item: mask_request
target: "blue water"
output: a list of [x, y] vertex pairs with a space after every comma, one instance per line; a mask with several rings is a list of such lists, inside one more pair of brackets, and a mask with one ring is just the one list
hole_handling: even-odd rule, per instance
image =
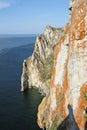
[[5, 37], [0, 37], [0, 130], [40, 130], [36, 122], [37, 114], [37, 110], [38, 106], [41, 101], [42, 98], [36, 89], [30, 89], [24, 93], [20, 92], [20, 82], [22, 70], [22, 63], [25, 58], [32, 54], [34, 46], [34, 41], [35, 43], [36, 36], [25, 36], [25, 35], [23, 36]]

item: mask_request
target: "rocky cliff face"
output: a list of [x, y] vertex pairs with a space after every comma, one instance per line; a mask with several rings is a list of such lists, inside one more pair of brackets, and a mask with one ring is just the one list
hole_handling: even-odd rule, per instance
[[[73, 126], [77, 125], [77, 127], [73, 127], [72, 123], [70, 127], [66, 122], [66, 127], [65, 127], [68, 130], [79, 130], [77, 129], [83, 130], [87, 129], [87, 128], [85, 128], [87, 124], [87, 0], [71, 0], [69, 8], [70, 12], [70, 20], [68, 25], [66, 25], [64, 33], [58, 41], [55, 48], [54, 53], [54, 63], [51, 80], [50, 87], [50, 92], [42, 101], [38, 109], [38, 123], [41, 128], [47, 127], [45, 128], [48, 130], [56, 130], [59, 125], [68, 117], [71, 121], [75, 121], [75, 125]], [[73, 112], [69, 113], [68, 109], [72, 111]], [[62, 128], [64, 128], [63, 126], [64, 124], [63, 122]], [[69, 104], [71, 106], [68, 108]], [[73, 118], [71, 118], [72, 116], [73, 114]]]
[[23, 91], [28, 88], [31, 87], [35, 87], [40, 88], [38, 89], [46, 94], [49, 93], [50, 85], [50, 81], [52, 73], [53, 61], [53, 56], [54, 48], [60, 36], [63, 35], [63, 31], [64, 32], [62, 28], [59, 28], [57, 29], [50, 26], [46, 26], [45, 31], [44, 30], [43, 34], [39, 35], [36, 40], [34, 50], [32, 56], [24, 60], [23, 65], [23, 71], [21, 79], [21, 91]]

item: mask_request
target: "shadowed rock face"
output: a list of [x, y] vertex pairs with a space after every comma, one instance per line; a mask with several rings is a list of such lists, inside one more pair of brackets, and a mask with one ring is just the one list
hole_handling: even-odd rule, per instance
[[[85, 128], [84, 130], [87, 130], [87, 121], [86, 119]], [[85, 113], [87, 117], [87, 108], [86, 106]]]
[[[80, 130], [76, 122], [73, 114], [73, 110], [71, 105], [68, 105], [69, 114], [58, 127], [57, 130]], [[87, 130], [87, 120], [84, 127], [84, 130]], [[85, 111], [86, 113], [87, 115], [87, 107]]]
[[87, 130], [87, 120], [85, 124], [85, 129], [83, 130]]
[[59, 126], [57, 129], [58, 130], [80, 130], [76, 122], [74, 117], [73, 112], [72, 106], [68, 105], [69, 114]]

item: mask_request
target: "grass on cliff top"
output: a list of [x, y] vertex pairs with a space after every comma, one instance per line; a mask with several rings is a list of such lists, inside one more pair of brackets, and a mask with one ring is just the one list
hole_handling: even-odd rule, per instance
[[54, 31], [57, 30], [63, 32], [64, 30], [62, 27], [58, 28], [52, 27], [53, 32]]
[[52, 72], [53, 64], [53, 54], [50, 54], [45, 61], [45, 62], [42, 68], [40, 68], [40, 74], [42, 82], [46, 82], [47, 80], [51, 79]]

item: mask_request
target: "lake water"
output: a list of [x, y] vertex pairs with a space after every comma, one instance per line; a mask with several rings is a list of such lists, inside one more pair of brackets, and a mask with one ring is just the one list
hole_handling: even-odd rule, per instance
[[38, 92], [38, 91], [34, 89], [30, 89], [24, 93], [20, 92], [20, 82], [22, 70], [22, 64], [24, 59], [32, 54], [34, 46], [34, 41], [35, 43], [36, 36], [32, 35], [21, 35], [23, 36], [15, 35], [16, 36], [10, 35], [3, 36], [5, 35], [1, 36], [0, 37], [0, 130], [40, 130], [36, 122], [37, 118], [37, 109], [42, 99], [42, 98]]

